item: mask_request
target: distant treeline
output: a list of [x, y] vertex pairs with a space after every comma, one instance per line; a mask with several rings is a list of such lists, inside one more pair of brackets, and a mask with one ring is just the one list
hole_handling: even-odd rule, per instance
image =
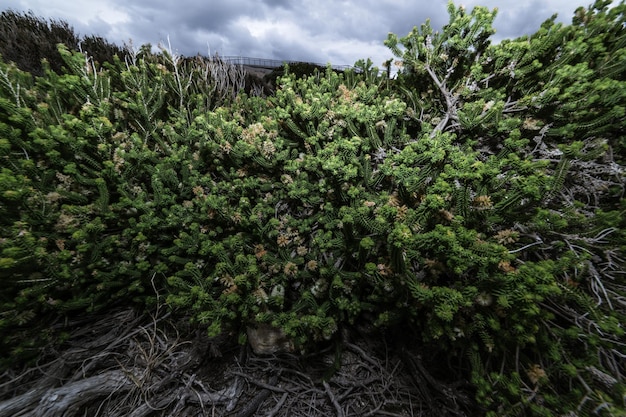
[[126, 53], [126, 49], [116, 45], [99, 36], [92, 35], [80, 37], [66, 21], [52, 19], [48, 20], [37, 17], [31, 12], [27, 13], [19, 13], [8, 9], [0, 14], [0, 54], [4, 60], [14, 62], [20, 69], [38, 76], [43, 75], [44, 68], [41, 62], [45, 59], [52, 70], [59, 73], [62, 69], [63, 61], [57, 47], [58, 44], [63, 44], [70, 50], [83, 51], [99, 63], [110, 62], [116, 54], [122, 58]]

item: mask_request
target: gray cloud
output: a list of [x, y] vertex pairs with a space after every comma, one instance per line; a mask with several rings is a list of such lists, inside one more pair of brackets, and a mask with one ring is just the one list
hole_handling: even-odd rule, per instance
[[[83, 35], [96, 34], [120, 45], [132, 39], [135, 46], [147, 43], [156, 45], [169, 39], [174, 50], [185, 55], [216, 53], [223, 55], [238, 55], [282, 60], [286, 59], [338, 64], [353, 64], [356, 60], [370, 57], [377, 66], [392, 55], [382, 43], [390, 31], [404, 37], [414, 26], [418, 26], [430, 18], [433, 28], [441, 28], [448, 20], [446, 8], [447, 0], [433, 0], [426, 2], [407, 0], [321, 0], [314, 2], [306, 0], [91, 0], [68, 2], [64, 0], [0, 0], [0, 10], [32, 11], [36, 16], [65, 20]], [[469, 9], [477, 4], [500, 8], [495, 24], [497, 31], [496, 40], [532, 33], [554, 13], [559, 13], [561, 21], [568, 21], [576, 7], [570, 0], [519, 0], [513, 3], [505, 0], [465, 0], [464, 4]]]

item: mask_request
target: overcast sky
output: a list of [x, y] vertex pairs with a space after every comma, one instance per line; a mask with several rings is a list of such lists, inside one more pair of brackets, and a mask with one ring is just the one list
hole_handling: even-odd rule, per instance
[[[38, 17], [65, 20], [81, 35], [99, 35], [114, 43], [121, 45], [131, 40], [135, 46], [147, 43], [154, 45], [170, 40], [173, 50], [183, 55], [214, 54], [284, 60], [297, 60], [338, 65], [352, 65], [357, 59], [371, 58], [375, 65], [381, 67], [382, 62], [393, 56], [383, 43], [390, 31], [402, 37], [429, 17], [434, 28], [439, 28], [449, 21], [446, 9], [447, 0], [172, 0], [0, 0], [0, 10], [12, 9], [19, 12], [31, 11]], [[533, 0], [458, 0], [456, 4], [463, 4], [469, 10], [477, 4], [500, 9], [495, 24], [497, 32], [494, 39], [498, 40], [535, 32], [543, 21], [558, 13], [560, 21], [569, 23], [577, 6], [588, 6], [591, 0]]]

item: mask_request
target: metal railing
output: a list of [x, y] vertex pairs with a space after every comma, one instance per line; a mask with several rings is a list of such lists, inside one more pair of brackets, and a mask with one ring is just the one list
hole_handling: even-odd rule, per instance
[[[266, 68], [268, 69], [281, 67], [287, 64], [303, 63], [316, 65], [322, 67], [326, 67], [328, 64], [315, 63], [303, 61], [285, 60], [280, 60], [256, 58], [237, 56], [221, 56], [219, 58], [226, 62], [237, 65], [243, 65], [253, 67]], [[353, 69], [353, 67], [349, 65], [331, 65], [332, 68], [338, 70], [344, 70]]]

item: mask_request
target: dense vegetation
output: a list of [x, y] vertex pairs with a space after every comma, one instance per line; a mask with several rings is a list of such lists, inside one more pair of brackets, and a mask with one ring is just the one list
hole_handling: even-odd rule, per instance
[[78, 36], [66, 22], [53, 20], [47, 22], [38, 18], [31, 13], [27, 14], [21, 14], [11, 10], [7, 10], [0, 13], [0, 52], [5, 62], [14, 62], [19, 69], [40, 76], [44, 74], [44, 67], [41, 60], [46, 60], [50, 68], [56, 72], [61, 72], [64, 62], [57, 48], [57, 44], [63, 44], [69, 49], [75, 51], [82, 51], [98, 63], [111, 62], [115, 55], [123, 57], [126, 53], [124, 48], [119, 47], [98, 36]]
[[[397, 58], [398, 76], [391, 81], [362, 61], [358, 71], [338, 73], [329, 68], [304, 77], [288, 72], [277, 80], [276, 91], [268, 97], [246, 94], [236, 73], [210, 60], [184, 60], [165, 49], [116, 50], [97, 60], [67, 42], [57, 48], [62, 65], [44, 62], [40, 73], [32, 63], [20, 70], [5, 45], [0, 70], [0, 321], [2, 363], [35, 356], [41, 343], [63, 337], [36, 326], [48, 317], [99, 311], [120, 303], [147, 307], [165, 300], [175, 313], [188, 314], [212, 335], [265, 323], [282, 328], [299, 351], [312, 351], [323, 341], [340, 341], [341, 328], [366, 320], [382, 328], [401, 328], [408, 339], [448, 358], [451, 378], [472, 380], [478, 404], [490, 415], [616, 415], [626, 412], [626, 276], [626, 224], [624, 190], [626, 91], [626, 5], [598, 0], [591, 8], [578, 8], [570, 26], [547, 20], [535, 34], [491, 45], [493, 12], [479, 6], [470, 12], [449, 3], [450, 22], [438, 33], [427, 23], [401, 38], [391, 34], [385, 43]], [[43, 24], [32, 17], [32, 33]]]

